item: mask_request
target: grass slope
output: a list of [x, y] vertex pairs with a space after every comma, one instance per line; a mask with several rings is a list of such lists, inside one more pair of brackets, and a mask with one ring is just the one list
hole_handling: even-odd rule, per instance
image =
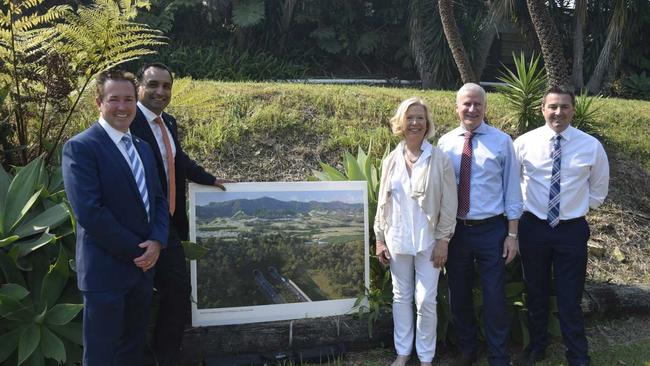
[[[178, 119], [184, 146], [190, 156], [217, 175], [241, 181], [305, 181], [322, 161], [342, 169], [341, 158], [343, 151], [355, 151], [360, 144], [366, 149], [372, 141], [374, 156], [381, 156], [388, 142], [395, 144], [398, 140], [391, 134], [387, 123], [400, 102], [411, 96], [420, 96], [429, 104], [436, 128], [435, 142], [439, 136], [458, 125], [454, 92], [373, 87], [263, 83], [230, 83], [184, 79], [175, 80], [173, 102], [167, 110]], [[604, 246], [604, 256], [590, 256], [588, 269], [591, 280], [625, 283], [650, 283], [650, 139], [650, 102], [614, 99], [604, 99], [596, 102], [601, 112], [590, 128], [604, 143], [610, 159], [611, 171], [610, 193], [605, 205], [590, 214], [592, 233], [591, 244]], [[491, 92], [488, 96], [488, 117], [492, 124], [512, 134], [514, 130], [508, 123], [508, 108], [503, 97]], [[74, 127], [80, 129], [97, 116], [89, 97], [79, 116], [83, 123]], [[612, 255], [617, 249], [624, 257]]]

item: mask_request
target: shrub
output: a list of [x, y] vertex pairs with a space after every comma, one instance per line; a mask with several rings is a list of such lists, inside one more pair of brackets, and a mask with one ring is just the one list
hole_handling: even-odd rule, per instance
[[514, 125], [517, 134], [522, 134], [540, 125], [541, 117], [541, 101], [546, 88], [546, 75], [543, 69], [538, 66], [539, 56], [533, 55], [527, 65], [525, 59], [523, 51], [518, 58], [513, 54], [513, 58], [515, 65], [515, 73], [507, 68], [498, 79], [507, 85], [496, 88], [504, 95], [507, 104], [510, 110], [507, 119], [510, 124]]

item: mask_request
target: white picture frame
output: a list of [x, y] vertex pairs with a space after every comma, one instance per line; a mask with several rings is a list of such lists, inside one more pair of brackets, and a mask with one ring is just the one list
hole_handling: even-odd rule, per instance
[[[369, 228], [367, 183], [363, 181], [330, 181], [326, 182], [274, 182], [225, 184], [226, 192], [214, 187], [189, 183], [189, 210], [190, 240], [211, 249], [203, 259], [190, 262], [192, 293], [192, 326], [197, 327], [252, 323], [332, 316], [352, 313], [358, 295], [369, 286]], [[332, 256], [341, 251], [345, 254], [333, 260]], [[266, 252], [266, 256], [258, 255], [257, 250]], [[349, 278], [348, 282], [339, 282]]]

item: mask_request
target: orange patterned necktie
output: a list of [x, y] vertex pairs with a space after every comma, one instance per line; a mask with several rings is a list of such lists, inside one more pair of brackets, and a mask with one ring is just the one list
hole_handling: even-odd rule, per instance
[[172, 149], [169, 137], [164, 123], [161, 117], [157, 117], [153, 120], [159, 127], [161, 130], [166, 153], [167, 168], [168, 182], [168, 193], [169, 209], [170, 215], [173, 215], [175, 211], [176, 185], [175, 184], [175, 169], [174, 158]]

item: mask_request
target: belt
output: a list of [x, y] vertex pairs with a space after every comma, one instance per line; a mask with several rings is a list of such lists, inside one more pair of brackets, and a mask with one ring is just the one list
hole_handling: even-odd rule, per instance
[[[564, 220], [560, 220], [558, 224], [569, 223], [580, 221], [585, 219], [585, 216], [580, 216], [580, 217]], [[542, 219], [531, 213], [531, 212], [526, 211], [522, 214], [537, 220], [546, 222], [547, 221], [546, 219]]]
[[478, 226], [482, 225], [496, 222], [504, 219], [504, 215], [497, 215], [483, 219], [474, 220], [457, 218], [457, 224], [460, 224], [467, 227]]

